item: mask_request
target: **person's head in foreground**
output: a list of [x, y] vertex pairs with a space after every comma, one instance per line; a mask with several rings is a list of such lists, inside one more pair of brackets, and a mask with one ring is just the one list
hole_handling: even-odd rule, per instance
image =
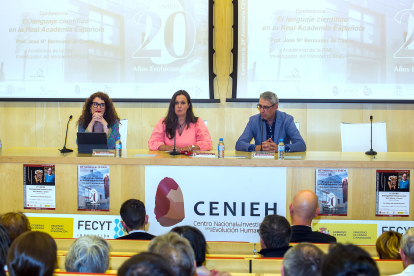
[[120, 211], [120, 215], [122, 219], [121, 223], [124, 228], [128, 233], [134, 230], [145, 230], [145, 226], [148, 222], [148, 216], [146, 213], [145, 205], [142, 201], [135, 199], [129, 199], [122, 204]]
[[10, 276], [51, 276], [56, 268], [57, 262], [57, 247], [53, 238], [47, 233], [35, 231], [31, 231], [22, 234], [13, 242], [8, 252], [7, 263], [8, 272]]
[[259, 103], [257, 104], [257, 108], [259, 111], [262, 118], [267, 121], [274, 119], [276, 110], [278, 109], [279, 100], [276, 94], [272, 92], [266, 91], [267, 92], [263, 92], [260, 96]]
[[166, 127], [166, 134], [169, 139], [171, 139], [174, 137], [176, 129], [178, 126], [178, 118], [185, 118], [185, 123], [182, 127], [188, 128], [190, 123], [197, 123], [198, 118], [194, 115], [192, 102], [189, 94], [184, 90], [180, 90], [175, 92], [170, 101], [167, 115], [164, 120], [164, 123]]
[[323, 258], [322, 265], [322, 276], [343, 276], [347, 275], [364, 276], [379, 276], [379, 271], [377, 267], [376, 262], [372, 259], [368, 253], [361, 248], [355, 245], [349, 244], [346, 245], [342, 244], [331, 244], [329, 248], [328, 254]]
[[0, 225], [2, 225], [7, 231], [10, 237], [12, 243], [19, 235], [20, 235], [25, 232], [31, 230], [30, 222], [29, 221], [27, 217], [23, 213], [19, 212], [10, 212], [0, 216]]
[[316, 217], [319, 214], [320, 210], [318, 207], [318, 199], [316, 195], [313, 191], [307, 190], [300, 190], [294, 197], [292, 201], [289, 206], [289, 209], [292, 221], [292, 225], [311, 225], [312, 219]]
[[4, 267], [6, 263], [7, 256], [9, 248], [11, 244], [11, 240], [9, 235], [6, 229], [0, 225], [0, 276], [6, 275], [5, 274]]
[[399, 233], [394, 231], [386, 231], [379, 236], [376, 242], [376, 248], [378, 255], [380, 259], [401, 259], [400, 253], [399, 252], [400, 244], [402, 237], [403, 236]]
[[403, 262], [404, 268], [412, 264], [414, 264], [414, 228], [411, 228], [406, 231], [401, 240], [400, 247], [400, 252], [401, 258]]
[[292, 234], [291, 228], [289, 223], [285, 217], [278, 215], [267, 215], [264, 219], [260, 226], [259, 231], [261, 246], [264, 249], [274, 249], [281, 248], [289, 246], [289, 244]]
[[207, 244], [205, 238], [203, 234], [198, 228], [190, 226], [180, 226], [172, 229], [171, 232], [174, 232], [187, 239], [190, 243], [195, 255], [195, 258], [197, 267], [203, 266], [203, 264], [205, 261], [207, 248]]
[[312, 244], [308, 243], [300, 243], [293, 247], [288, 250], [284, 256], [283, 261], [282, 268], [281, 272], [282, 276], [321, 276], [321, 269], [322, 259], [324, 255], [323, 251], [316, 246]]
[[89, 97], [84, 103], [82, 113], [78, 121], [78, 124], [83, 127], [86, 128], [92, 120], [93, 115], [96, 113], [102, 114], [103, 117], [110, 127], [117, 121], [120, 121], [114, 105], [112, 101], [106, 93], [100, 92], [96, 92]]
[[108, 270], [109, 266], [109, 259], [110, 247], [107, 241], [100, 237], [96, 236], [84, 236], [77, 239], [71, 246], [66, 256], [65, 261], [65, 268], [67, 272], [99, 273], [104, 273]]
[[47, 173], [48, 171], [48, 175], [51, 175], [52, 173], [52, 168], [48, 168]]
[[177, 276], [193, 276], [195, 273], [195, 259], [193, 250], [188, 240], [173, 232], [170, 232], [166, 234], [156, 237], [151, 241], [148, 248], [148, 252], [159, 254], [166, 258], [171, 267]]
[[144, 252], [137, 255], [133, 256], [122, 264], [122, 266], [118, 270], [117, 276], [150, 276], [154, 275], [161, 276], [175, 276], [175, 275], [171, 267], [165, 258], [158, 254], [153, 253], [149, 252]]

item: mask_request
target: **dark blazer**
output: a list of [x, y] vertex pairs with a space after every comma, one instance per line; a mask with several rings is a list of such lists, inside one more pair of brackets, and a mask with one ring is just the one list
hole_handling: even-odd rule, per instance
[[152, 240], [155, 236], [145, 232], [136, 232], [134, 233], [119, 237], [117, 239], [135, 240]]
[[284, 247], [275, 249], [262, 249], [261, 251], [257, 252], [264, 257], [278, 257], [283, 258], [288, 249], [289, 249], [293, 246], [286, 246], [288, 247]]
[[[306, 151], [306, 145], [298, 130], [295, 125], [293, 117], [284, 112], [277, 110], [276, 113], [276, 118], [273, 143], [274, 141], [277, 145], [279, 143], [279, 139], [283, 139], [285, 146], [286, 152], [299, 152]], [[251, 117], [243, 133], [239, 138], [237, 142], [235, 147], [236, 151], [252, 151], [249, 149], [252, 144], [249, 144], [254, 137], [255, 145], [260, 145], [262, 141], [266, 140], [266, 127], [264, 124], [268, 122], [262, 122], [262, 118], [260, 114], [258, 114]], [[263, 131], [262, 136], [261, 131]], [[292, 144], [289, 143], [292, 141]]]
[[318, 232], [317, 231], [313, 232], [311, 228], [312, 227], [299, 225], [293, 225], [295, 226], [291, 226], [292, 231], [292, 235], [291, 242], [294, 243], [306, 242], [313, 243], [335, 243], [337, 242], [336, 238], [330, 235]]

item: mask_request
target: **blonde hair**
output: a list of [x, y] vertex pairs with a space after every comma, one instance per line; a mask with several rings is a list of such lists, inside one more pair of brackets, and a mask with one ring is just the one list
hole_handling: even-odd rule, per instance
[[381, 259], [401, 259], [401, 257], [399, 253], [400, 244], [402, 237], [403, 236], [399, 233], [394, 231], [386, 231], [379, 236], [376, 242], [376, 249], [379, 255], [380, 260]]

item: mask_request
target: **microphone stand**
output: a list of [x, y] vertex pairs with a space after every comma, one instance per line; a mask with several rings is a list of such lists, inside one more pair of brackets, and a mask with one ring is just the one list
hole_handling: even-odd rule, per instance
[[175, 124], [174, 131], [175, 129], [174, 138], [174, 146], [173, 151], [172, 151], [168, 153], [172, 156], [180, 155], [181, 153], [177, 151], [176, 150], [176, 122]]
[[74, 116], [70, 115], [67, 125], [66, 134], [64, 147], [61, 149], [58, 150], [62, 153], [66, 153], [73, 152], [73, 150], [71, 149], [67, 149], [66, 146], [67, 139], [68, 127], [69, 123], [73, 117]]
[[263, 149], [262, 145], [263, 139], [262, 140], [263, 137], [263, 124], [265, 120], [262, 118], [261, 122], [262, 120], [261, 129], [261, 148], [260, 150], [262, 153]]
[[372, 143], [372, 123], [373, 117], [371, 114], [370, 118], [371, 124], [371, 148], [369, 151], [365, 152], [366, 155], [370, 155], [373, 156], [377, 155], [377, 152], [373, 150]]

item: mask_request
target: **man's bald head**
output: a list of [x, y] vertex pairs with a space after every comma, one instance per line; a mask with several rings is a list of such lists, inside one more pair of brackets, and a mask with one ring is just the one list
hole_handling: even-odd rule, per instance
[[292, 225], [310, 225], [312, 219], [318, 215], [320, 211], [318, 207], [318, 199], [316, 195], [313, 191], [307, 190], [300, 190], [294, 197], [292, 202], [289, 207], [292, 220]]

